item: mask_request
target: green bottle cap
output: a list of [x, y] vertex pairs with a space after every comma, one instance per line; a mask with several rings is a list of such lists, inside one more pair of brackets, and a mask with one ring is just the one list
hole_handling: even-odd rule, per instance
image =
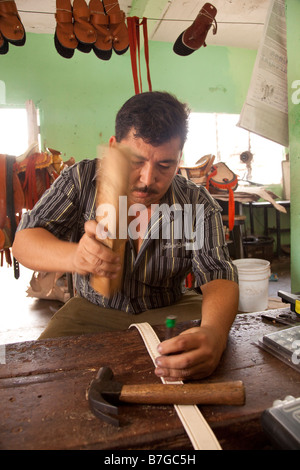
[[171, 315], [166, 318], [166, 326], [167, 328], [171, 328], [175, 326], [176, 322], [176, 316], [172, 315]]

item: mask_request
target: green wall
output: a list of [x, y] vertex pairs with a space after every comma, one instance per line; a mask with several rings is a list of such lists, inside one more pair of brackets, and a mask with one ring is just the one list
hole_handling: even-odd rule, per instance
[[[291, 186], [291, 274], [292, 292], [300, 292], [300, 253], [299, 249], [300, 227], [300, 187], [299, 183], [300, 167], [300, 101], [299, 103], [300, 91], [298, 94], [298, 101], [294, 94], [296, 90], [292, 86], [295, 81], [300, 81], [300, 63], [299, 59], [300, 41], [299, 19], [300, 17], [300, 0], [286, 0], [287, 34], [288, 70], [289, 108], [289, 137], [290, 141], [289, 150], [290, 158], [291, 180], [290, 182]], [[300, 89], [299, 84], [296, 89]]]
[[[92, 158], [96, 157], [96, 147], [101, 143], [106, 143], [114, 131], [114, 118], [117, 111], [126, 99], [134, 94], [130, 55], [129, 51], [118, 57], [114, 52], [110, 61], [103, 61], [97, 58], [93, 52], [86, 54], [76, 51], [73, 59], [64, 59], [56, 51], [52, 35], [28, 33], [25, 46], [19, 48], [11, 45], [8, 54], [0, 57], [0, 79], [6, 83], [6, 103], [24, 105], [26, 100], [32, 99], [41, 112], [41, 122], [42, 144], [60, 150], [67, 159], [73, 155], [77, 161], [87, 157]], [[212, 46], [198, 50], [188, 57], [182, 57], [175, 54], [170, 43], [150, 42], [150, 67], [153, 90], [165, 90], [174, 93], [181, 99], [188, 102], [193, 111], [239, 113], [246, 97], [256, 56], [256, 51], [243, 49]], [[143, 50], [141, 56], [143, 83], [143, 91], [148, 91]]]

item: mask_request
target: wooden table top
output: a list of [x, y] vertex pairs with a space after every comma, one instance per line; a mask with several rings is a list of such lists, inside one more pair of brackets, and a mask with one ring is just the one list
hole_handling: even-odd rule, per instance
[[[172, 405], [121, 405], [120, 410], [121, 427], [117, 428], [96, 418], [89, 409], [86, 392], [100, 367], [109, 366], [113, 371], [116, 379], [124, 384], [145, 383], [162, 383], [155, 375], [152, 361], [136, 328], [125, 331], [19, 343], [6, 345], [5, 364], [0, 364], [0, 449], [45, 449], [160, 450], [194, 450]], [[215, 373], [201, 382], [216, 382], [234, 380], [243, 380], [246, 392], [246, 403], [242, 406], [201, 406], [200, 410], [213, 430], [223, 449], [262, 449], [270, 447], [270, 442], [261, 429], [260, 420], [261, 412], [272, 406], [274, 399], [283, 399], [288, 395], [299, 396], [300, 384], [300, 373], [252, 343], [261, 335], [275, 331], [284, 325], [263, 322], [259, 314], [239, 314], [236, 319], [230, 333], [227, 348]], [[158, 326], [153, 328], [162, 340], [164, 327]], [[178, 325], [184, 328], [194, 326], [192, 321], [187, 325]]]

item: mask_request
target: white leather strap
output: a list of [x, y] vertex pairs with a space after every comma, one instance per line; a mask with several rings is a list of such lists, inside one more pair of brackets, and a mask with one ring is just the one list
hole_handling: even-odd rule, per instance
[[[222, 450], [218, 441], [212, 430], [204, 418], [199, 409], [196, 405], [173, 405], [188, 435], [195, 450]], [[150, 356], [155, 365], [155, 360], [159, 355], [157, 348], [160, 342], [156, 334], [149, 323], [139, 323], [137, 324], [131, 324], [129, 328], [136, 327], [140, 333]], [[182, 384], [182, 381], [174, 382], [169, 382], [162, 378], [161, 379], [163, 383], [175, 383]]]

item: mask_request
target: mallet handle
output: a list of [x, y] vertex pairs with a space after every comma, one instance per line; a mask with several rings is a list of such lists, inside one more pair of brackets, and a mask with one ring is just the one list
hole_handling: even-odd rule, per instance
[[230, 382], [201, 384], [159, 384], [137, 385], [123, 385], [119, 400], [130, 403], [151, 404], [184, 404], [189, 405], [193, 404], [228, 405], [243, 405], [245, 402], [245, 393], [244, 386], [242, 381], [234, 381]]

